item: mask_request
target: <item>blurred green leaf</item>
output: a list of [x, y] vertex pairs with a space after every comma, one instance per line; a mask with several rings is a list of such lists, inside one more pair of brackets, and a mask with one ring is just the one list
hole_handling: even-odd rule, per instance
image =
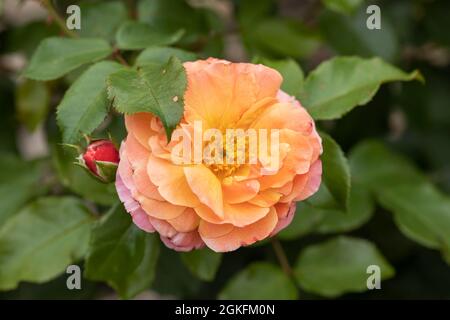
[[170, 249], [164, 245], [161, 245], [160, 256], [159, 258], [154, 281], [151, 288], [163, 296], [174, 297], [174, 296], [181, 299], [193, 297], [208, 297], [209, 292], [205, 291], [205, 283], [191, 273], [182, 261], [179, 252]]
[[116, 110], [122, 113], [130, 114], [138, 112], [151, 112], [160, 118], [165, 128], [168, 139], [170, 141], [171, 133], [178, 124], [183, 114], [183, 99], [185, 90], [187, 83], [186, 74], [182, 63], [175, 57], [171, 57], [167, 63], [161, 65], [159, 64], [146, 65], [141, 67], [136, 70], [122, 70], [109, 76], [108, 83], [108, 93]]
[[351, 16], [337, 13], [329, 11], [325, 11], [320, 17], [320, 28], [322, 33], [328, 44], [340, 54], [345, 55], [358, 55], [366, 57], [378, 56], [388, 61], [394, 61], [398, 54], [399, 48], [398, 40], [394, 28], [391, 24], [387, 15], [382, 15], [381, 29], [370, 30], [366, 26], [366, 21], [369, 16], [366, 12], [366, 8], [364, 5], [360, 10]]
[[138, 2], [138, 20], [148, 24], [155, 30], [166, 33], [174, 33], [182, 29], [186, 32], [180, 42], [187, 44], [192, 44], [209, 35], [215, 28], [211, 23], [210, 15], [213, 14], [216, 20], [220, 20], [212, 11], [204, 8], [195, 8], [184, 0], [142, 0]]
[[349, 157], [349, 161], [351, 169], [352, 175], [356, 181], [368, 187], [373, 191], [380, 190], [388, 186], [396, 185], [421, 184], [426, 183], [427, 179], [416, 168], [409, 160], [402, 156], [391, 151], [380, 142], [373, 140], [367, 140], [359, 144], [351, 150]]
[[102, 39], [72, 39], [57, 37], [45, 38], [34, 53], [24, 73], [27, 78], [38, 80], [50, 80], [58, 78], [84, 64], [96, 61], [103, 58], [111, 54], [112, 50], [108, 43]]
[[118, 292], [122, 298], [128, 299], [149, 288], [153, 280], [157, 261], [159, 253], [159, 240], [155, 235], [147, 233], [137, 228], [132, 221], [131, 216], [124, 209], [121, 203], [114, 207], [95, 224], [92, 230], [92, 236], [89, 251], [86, 260], [86, 264], [85, 275], [88, 279], [100, 281], [105, 281]]
[[43, 82], [26, 79], [16, 87], [16, 112], [20, 122], [24, 124], [29, 131], [34, 131], [46, 118], [49, 110], [50, 96], [50, 91], [46, 84]]
[[321, 132], [320, 135], [322, 139], [323, 153], [321, 157], [323, 168], [323, 173], [322, 177], [324, 182], [338, 204], [343, 208], [347, 208], [351, 185], [350, 168], [343, 152], [338, 144], [327, 134]]
[[65, 270], [68, 265], [82, 259], [87, 250], [90, 233], [90, 228], [93, 218], [80, 200], [70, 197], [48, 197], [38, 199], [23, 209], [17, 214], [9, 219], [0, 229], [0, 290], [7, 290], [15, 288], [20, 281], [24, 281], [41, 283], [50, 280]]
[[277, 56], [287, 56], [295, 58], [301, 58], [308, 57], [317, 50], [320, 44], [319, 36], [314, 32], [297, 21], [292, 21], [279, 18], [272, 18], [262, 20], [257, 24], [252, 27], [254, 28], [243, 35], [247, 37], [247, 42], [263, 51], [262, 53], [266, 52], [270, 55]]
[[44, 172], [43, 167], [44, 163], [40, 161], [24, 161], [17, 157], [10, 154], [2, 154], [0, 156], [0, 166], [2, 169], [0, 175], [0, 199], [3, 199], [0, 203], [0, 226], [2, 226], [8, 218], [17, 212], [31, 199], [46, 192], [48, 188], [42, 183], [43, 174]]
[[283, 81], [281, 87], [282, 90], [290, 95], [295, 96], [299, 93], [304, 80], [304, 74], [298, 63], [294, 60], [289, 58], [282, 60], [273, 60], [265, 58], [256, 58], [253, 62], [262, 64], [277, 70], [283, 76]]
[[240, 23], [245, 28], [251, 28], [251, 26], [268, 17], [273, 10], [275, 6], [275, 0], [261, 0], [257, 1], [251, 0], [241, 0], [237, 2], [238, 9], [237, 14], [238, 12], [238, 19]]
[[394, 213], [395, 222], [404, 234], [410, 238], [427, 247], [438, 249], [441, 248], [447, 256], [450, 252], [450, 198], [441, 193], [430, 184], [419, 184], [415, 185], [387, 186], [386, 190], [380, 191], [378, 197], [382, 206]]
[[419, 172], [407, 159], [391, 152], [380, 143], [370, 141], [361, 144], [352, 151], [350, 161], [352, 168], [357, 173], [356, 178], [374, 191], [382, 206], [393, 212], [395, 221], [400, 230], [408, 237], [427, 247], [441, 249], [444, 256], [448, 256], [450, 249], [450, 197], [442, 193], [433, 186], [424, 175]]
[[115, 40], [115, 34], [121, 23], [125, 21], [128, 17], [127, 9], [123, 1], [94, 2], [89, 0], [90, 1], [84, 1], [79, 5], [82, 13], [81, 29], [79, 31], [80, 36], [85, 37], [95, 37], [104, 38], [110, 41]]
[[180, 40], [184, 33], [185, 32], [181, 29], [171, 33], [158, 30], [156, 30], [146, 23], [130, 21], [123, 23], [117, 32], [116, 36], [117, 46], [121, 49], [126, 49], [130, 50], [143, 49], [152, 46], [161, 46], [173, 44]]
[[328, 9], [341, 13], [349, 14], [354, 12], [364, 1], [365, 0], [322, 0], [322, 2]]
[[92, 66], [79, 77], [66, 92], [63, 99], [57, 108], [57, 121], [63, 134], [63, 141], [66, 143], [77, 143], [84, 133], [88, 135], [102, 123], [108, 112], [110, 104], [107, 96], [106, 85], [106, 79], [112, 73], [125, 68], [116, 62], [102, 61]]
[[56, 24], [49, 25], [43, 21], [34, 21], [22, 26], [18, 26], [14, 28], [6, 30], [5, 38], [2, 44], [6, 52], [13, 52], [17, 51], [25, 53], [27, 57], [31, 56], [38, 46], [41, 41], [46, 38], [58, 35], [59, 29]]
[[357, 106], [365, 104], [370, 101], [378, 90], [381, 84], [394, 81], [408, 81], [415, 80], [424, 81], [419, 71], [414, 71], [410, 73], [406, 73], [378, 58], [366, 59], [355, 57], [337, 57], [323, 63], [310, 73], [306, 79], [303, 86], [299, 97], [304, 107], [308, 109], [313, 118], [317, 120], [334, 119], [339, 118], [346, 113]]
[[311, 245], [302, 251], [295, 266], [295, 274], [299, 283], [304, 290], [330, 298], [336, 297], [349, 292], [360, 292], [368, 290], [367, 285], [367, 280], [369, 275], [366, 271], [368, 266], [373, 265], [379, 266], [382, 280], [390, 278], [394, 275], [394, 269], [379, 252], [377, 248], [370, 242], [366, 240], [342, 236], [340, 236], [319, 244]]
[[316, 233], [325, 234], [343, 232], [347, 232], [358, 228], [365, 224], [371, 217], [375, 210], [374, 201], [369, 191], [364, 186], [354, 183], [352, 186], [347, 210], [316, 207], [316, 214], [320, 211], [322, 217], [320, 221], [317, 225], [314, 231]]
[[140, 66], [147, 64], [154, 63], [165, 63], [172, 56], [177, 57], [181, 62], [192, 61], [198, 58], [195, 53], [176, 48], [166, 47], [158, 47], [154, 46], [156, 47], [151, 47], [147, 48], [141, 52], [138, 56], [136, 60], [135, 65]]
[[200, 250], [194, 250], [190, 252], [181, 253], [181, 258], [183, 262], [190, 271], [190, 272], [196, 276], [200, 279], [206, 281], [213, 281], [217, 271], [219, 267], [223, 256], [219, 253], [214, 252], [209, 249], [202, 249]]
[[446, 32], [442, 32], [442, 30], [448, 30], [449, 26], [448, 13], [450, 9], [450, 3], [447, 1], [434, 1], [434, 2], [423, 4], [424, 7], [426, 4], [426, 12], [424, 24], [427, 31], [427, 35], [430, 41], [434, 41], [449, 48], [450, 46], [450, 35]]
[[262, 262], [257, 262], [250, 265], [231, 278], [223, 290], [219, 293], [219, 299], [228, 299], [239, 300], [243, 299], [250, 300], [263, 300], [267, 299], [286, 300], [294, 300], [298, 298], [297, 289], [288, 276], [285, 275], [280, 268], [271, 264]]
[[58, 175], [61, 184], [84, 198], [103, 205], [113, 205], [117, 200], [117, 196], [114, 184], [105, 184], [100, 182], [94, 178], [82, 168], [74, 163], [78, 155], [76, 151], [71, 148], [65, 147], [61, 145], [54, 145], [52, 149], [52, 159], [53, 165]]

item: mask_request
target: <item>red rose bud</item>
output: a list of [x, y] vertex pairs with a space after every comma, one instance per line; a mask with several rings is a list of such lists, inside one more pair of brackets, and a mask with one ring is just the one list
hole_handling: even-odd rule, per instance
[[114, 143], [108, 140], [96, 140], [91, 143], [88, 147], [85, 153], [79, 157], [79, 164], [88, 170], [94, 176], [102, 181], [107, 183], [115, 181], [115, 176], [117, 168], [119, 161], [119, 153]]

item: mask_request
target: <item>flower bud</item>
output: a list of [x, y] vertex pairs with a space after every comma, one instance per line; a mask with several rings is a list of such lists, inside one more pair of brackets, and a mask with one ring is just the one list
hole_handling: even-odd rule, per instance
[[79, 164], [90, 172], [95, 177], [106, 183], [115, 181], [116, 170], [119, 162], [119, 153], [113, 142], [109, 140], [95, 140], [88, 146], [86, 151], [78, 158]]

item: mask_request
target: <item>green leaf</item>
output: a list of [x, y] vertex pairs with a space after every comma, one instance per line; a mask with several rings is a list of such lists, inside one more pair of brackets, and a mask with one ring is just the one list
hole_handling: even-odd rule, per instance
[[95, 37], [104, 38], [110, 41], [115, 39], [116, 32], [119, 27], [128, 17], [127, 9], [123, 1], [94, 2], [89, 0], [90, 1], [83, 1], [80, 5], [80, 9], [82, 14], [81, 29], [78, 31], [81, 37]]
[[202, 249], [200, 250], [194, 250], [190, 252], [181, 253], [181, 258], [183, 262], [190, 271], [190, 272], [196, 276], [200, 279], [206, 281], [213, 281], [217, 271], [219, 267], [223, 256], [219, 253], [214, 252], [208, 249]]
[[150, 112], [159, 117], [164, 125], [168, 139], [170, 141], [171, 133], [178, 124], [183, 114], [183, 101], [184, 93], [187, 83], [185, 70], [181, 62], [175, 57], [171, 57], [167, 63], [162, 65], [146, 65], [141, 67], [136, 70], [123, 70], [110, 75], [108, 81], [108, 92], [110, 99], [113, 99], [113, 105], [119, 112], [129, 114], [140, 112]]
[[448, 256], [450, 252], [450, 197], [445, 195], [429, 182], [427, 178], [421, 173], [405, 158], [390, 151], [380, 143], [370, 141], [361, 144], [352, 151], [350, 158], [351, 166], [360, 182], [364, 184], [375, 193], [381, 205], [394, 214], [394, 220], [398, 227], [406, 236], [424, 246], [441, 250], [444, 256]]
[[304, 290], [324, 296], [329, 298], [333, 298], [349, 292], [362, 292], [367, 290], [367, 280], [370, 274], [366, 272], [368, 266], [373, 265], [379, 266], [381, 273], [381, 279], [386, 279], [391, 278], [394, 274], [394, 269], [385, 259], [373, 244], [366, 240], [343, 236], [339, 236], [325, 242], [310, 246], [303, 250], [299, 257], [295, 266], [295, 275], [299, 283]]
[[195, 60], [199, 57], [195, 53], [176, 48], [166, 47], [158, 47], [154, 46], [156, 47], [151, 47], [147, 48], [140, 53], [137, 58], [135, 64], [137, 66], [141, 66], [147, 64], [157, 63], [161, 64], [166, 62], [171, 56], [175, 56], [182, 62]]
[[20, 281], [24, 281], [40, 283], [48, 281], [64, 271], [67, 266], [83, 258], [88, 246], [91, 225], [93, 218], [80, 200], [70, 197], [48, 197], [39, 199], [26, 207], [6, 222], [0, 229], [0, 290], [7, 290], [14, 289]]
[[303, 84], [304, 74], [298, 63], [294, 60], [289, 58], [282, 60], [272, 60], [264, 58], [257, 58], [253, 63], [260, 63], [277, 70], [283, 76], [283, 81], [281, 87], [282, 90], [291, 95], [296, 96], [299, 92]]
[[316, 226], [314, 233], [324, 234], [353, 231], [368, 222], [375, 210], [374, 200], [369, 191], [364, 186], [354, 183], [351, 189], [347, 211], [337, 208], [323, 208], [317, 207], [316, 212], [319, 211], [322, 217], [320, 221]]
[[278, 234], [278, 237], [283, 240], [293, 240], [299, 238], [308, 234], [314, 231], [317, 227], [317, 226], [323, 218], [323, 214], [322, 210], [311, 205], [304, 201], [296, 202], [296, 212], [292, 221], [289, 225]]
[[145, 23], [139, 22], [128, 21], [123, 23], [117, 32], [116, 36], [117, 46], [121, 49], [125, 49], [132, 50], [141, 49], [152, 46], [161, 46], [173, 44], [180, 40], [184, 33], [184, 30], [178, 30], [172, 33], [170, 33], [158, 30]]
[[118, 166], [118, 164], [116, 163], [105, 161], [95, 161], [99, 176], [105, 181], [103, 182], [109, 183], [114, 182], [116, 178], [116, 174]]
[[239, 23], [239, 27], [241, 30], [241, 37], [246, 48], [250, 55], [266, 55], [264, 51], [260, 48], [254, 33], [255, 26], [271, 16], [271, 14], [275, 9], [276, 5], [274, 0], [262, 0], [258, 1], [248, 0], [243, 0], [236, 2], [236, 13]]
[[62, 185], [84, 198], [103, 205], [113, 205], [117, 200], [117, 195], [114, 184], [105, 184], [92, 177], [86, 170], [75, 164], [76, 159], [78, 156], [77, 152], [71, 148], [60, 146], [62, 145], [54, 145], [52, 149], [52, 162], [60, 181]]
[[318, 35], [297, 21], [290, 21], [285, 19], [275, 18], [268, 18], [261, 21], [250, 30], [246, 30], [247, 34], [244, 34], [251, 46], [256, 46], [263, 53], [268, 53], [269, 55], [282, 56], [289, 56], [295, 58], [301, 58], [308, 57], [317, 50], [320, 44], [320, 40]]
[[295, 286], [287, 276], [283, 273], [281, 269], [268, 263], [261, 262], [257, 262], [250, 265], [231, 278], [223, 290], [219, 293], [219, 299], [248, 300], [265, 300], [269, 299], [286, 300], [294, 300], [298, 298], [297, 290]]
[[341, 13], [349, 14], [354, 12], [364, 1], [365, 0], [322, 0], [322, 2], [328, 9]]
[[23, 74], [28, 78], [38, 80], [52, 80], [60, 77], [82, 65], [88, 63], [93, 62], [106, 57], [111, 54], [112, 50], [109, 44], [104, 39], [72, 39], [57, 37], [52, 37], [43, 40], [33, 55], [29, 64]]
[[428, 180], [417, 169], [409, 160], [402, 156], [391, 151], [380, 142], [372, 140], [368, 140], [361, 143], [352, 149], [349, 156], [349, 162], [351, 169], [352, 175], [356, 181], [368, 187], [373, 191], [380, 190], [388, 186], [396, 185], [419, 184], [427, 183]]
[[63, 134], [63, 141], [66, 143], [77, 143], [83, 134], [89, 134], [100, 125], [108, 113], [110, 102], [107, 97], [106, 84], [107, 77], [112, 73], [125, 68], [118, 63], [107, 61], [102, 61], [92, 66], [83, 73], [72, 85], [66, 92], [61, 102], [57, 108], [57, 120]]
[[323, 174], [322, 176], [325, 184], [338, 204], [342, 206], [342, 208], [347, 208], [351, 185], [351, 179], [349, 166], [344, 154], [339, 145], [327, 134], [321, 132], [320, 135], [322, 139], [323, 153], [321, 157], [323, 168]]
[[49, 110], [50, 94], [48, 87], [44, 82], [36, 81], [27, 79], [16, 87], [16, 110], [19, 120], [26, 126], [29, 131], [33, 131], [45, 120]]
[[100, 281], [105, 281], [118, 292], [122, 298], [128, 299], [149, 288], [154, 278], [156, 264], [159, 253], [159, 240], [155, 235], [147, 233], [137, 228], [132, 221], [131, 216], [126, 212], [121, 204], [115, 206], [104, 216], [97, 222], [93, 228], [89, 251], [86, 260], [86, 264], [85, 275], [88, 279]]
[[414, 71], [408, 74], [402, 71], [378, 58], [366, 59], [355, 57], [337, 57], [323, 63], [308, 75], [305, 81], [299, 96], [302, 105], [306, 107], [315, 120], [337, 119], [355, 107], [369, 102], [378, 90], [381, 84], [388, 82], [397, 81], [424, 80], [418, 71]]
[[274, 0], [261, 0], [256, 2], [252, 0], [242, 0], [237, 3], [237, 13], [238, 19], [240, 24], [244, 24], [246, 28], [251, 26], [268, 17], [274, 8], [275, 2]]
[[174, 296], [182, 298], [182, 297], [193, 296], [197, 294], [205, 287], [205, 283], [193, 275], [181, 261], [181, 255], [177, 251], [170, 249], [163, 245], [161, 245], [161, 251], [158, 261], [154, 283], [153, 283], [151, 288], [163, 296]]
[[361, 9], [351, 16], [325, 10], [319, 17], [319, 21], [320, 29], [328, 44], [341, 55], [357, 55], [365, 57], [371, 57], [378, 56], [388, 61], [393, 61], [397, 58], [399, 49], [399, 41], [397, 37], [397, 31], [390, 22], [387, 14], [382, 14], [382, 30], [371, 30], [366, 27], [366, 22], [369, 16], [366, 12], [367, 6], [362, 6]]
[[18, 51], [26, 54], [27, 58], [31, 56], [43, 39], [53, 36], [57, 36], [60, 32], [60, 30], [56, 24], [49, 24], [44, 20], [40, 20], [38, 21], [33, 21], [27, 24], [14, 26], [14, 28], [8, 28], [6, 31], [2, 40], [2, 52], [8, 52], [10, 53]]
[[31, 199], [39, 195], [43, 194], [47, 191], [47, 187], [43, 185], [41, 180], [43, 176], [44, 167], [42, 161], [34, 161], [30, 162], [24, 161], [10, 154], [1, 154], [0, 159], [0, 168], [2, 168], [0, 172], [0, 199], [3, 199], [0, 203], [0, 227], [4, 224], [7, 219], [17, 212]]
[[348, 206], [347, 210], [343, 210], [335, 201], [324, 184], [322, 184], [318, 192], [306, 201], [298, 202], [296, 212], [293, 220], [289, 226], [280, 232], [279, 237], [284, 240], [293, 240], [311, 233], [325, 234], [342, 232], [346, 232], [357, 229], [366, 223], [371, 217], [375, 209], [374, 205], [374, 201], [368, 190], [360, 184], [355, 184], [351, 189]]
[[444, 195], [430, 184], [418, 184], [414, 185], [387, 186], [386, 190], [378, 192], [378, 198], [382, 206], [394, 213], [394, 218], [397, 225], [406, 236], [424, 246], [437, 249], [441, 249], [446, 256], [450, 253], [450, 198]]
[[[191, 6], [188, 1], [172, 0], [142, 0], [137, 3], [138, 20], [149, 24], [153, 29], [169, 34], [178, 32], [181, 29], [185, 30], [185, 35], [181, 40], [183, 44], [192, 44], [198, 41], [202, 38], [210, 36], [210, 32], [215, 30], [217, 22], [220, 21], [217, 17], [210, 19], [208, 18], [215, 13], [204, 7], [202, 8]], [[210, 23], [211, 19], [215, 23]]]

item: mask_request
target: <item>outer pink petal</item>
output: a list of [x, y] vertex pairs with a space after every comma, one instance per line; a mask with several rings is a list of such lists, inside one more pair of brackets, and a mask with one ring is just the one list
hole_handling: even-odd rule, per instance
[[278, 218], [278, 222], [275, 228], [269, 236], [273, 236], [288, 226], [292, 221], [294, 217], [296, 210], [296, 204], [297, 203], [293, 202], [288, 206], [288, 208], [287, 212], [279, 212], [282, 211], [278, 208], [277, 207]]
[[131, 192], [125, 185], [118, 170], [117, 170], [116, 182], [115, 184], [119, 198], [123, 203], [127, 211], [132, 217], [134, 223], [141, 229], [147, 232], [153, 232], [156, 230], [151, 223], [149, 217], [142, 209], [137, 201], [132, 198]]
[[186, 233], [178, 233], [170, 238], [162, 236], [160, 237], [166, 246], [174, 250], [184, 252], [190, 251], [194, 249], [198, 249], [203, 248], [205, 244], [199, 235], [197, 231], [193, 231]]
[[294, 200], [296, 201], [300, 201], [305, 199], [309, 197], [315, 193], [319, 188], [321, 183], [322, 169], [322, 163], [320, 159], [314, 162], [311, 166], [310, 170], [308, 173], [308, 180], [304, 188]]
[[205, 245], [203, 241], [200, 237], [197, 230], [189, 232], [177, 232], [175, 228], [166, 221], [158, 219], [150, 218], [155, 228], [160, 235], [161, 240], [163, 241], [166, 246], [177, 251], [189, 251], [203, 247]]

